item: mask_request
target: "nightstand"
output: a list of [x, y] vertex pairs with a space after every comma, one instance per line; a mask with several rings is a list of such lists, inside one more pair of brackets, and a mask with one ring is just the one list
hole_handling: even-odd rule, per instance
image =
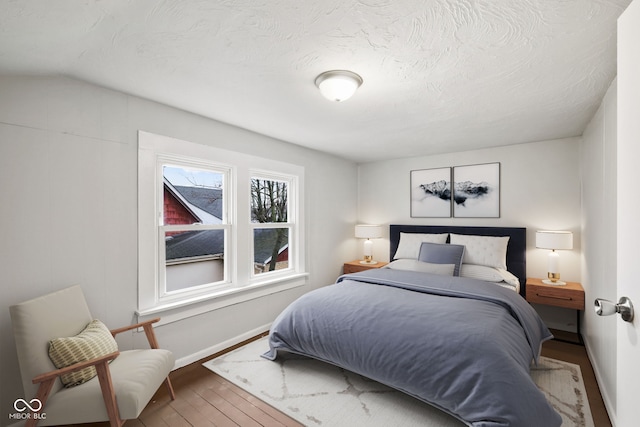
[[[553, 306], [576, 310], [577, 326], [578, 344], [584, 345], [580, 330], [580, 311], [584, 311], [585, 307], [585, 293], [581, 284], [576, 282], [567, 282], [566, 285], [548, 285], [543, 283], [542, 279], [532, 278], [527, 278], [526, 285], [526, 300], [531, 303]], [[572, 340], [567, 342], [575, 343]]]
[[375, 264], [364, 264], [360, 263], [360, 259], [344, 263], [343, 270], [344, 274], [354, 273], [367, 270], [372, 269], [380, 268], [385, 266], [389, 263], [383, 262], [378, 262]]

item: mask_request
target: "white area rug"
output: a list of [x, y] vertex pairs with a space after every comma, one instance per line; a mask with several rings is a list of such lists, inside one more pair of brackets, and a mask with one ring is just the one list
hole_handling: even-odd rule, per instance
[[[374, 381], [326, 363], [295, 355], [279, 356], [275, 362], [260, 357], [268, 348], [267, 338], [262, 338], [215, 359], [206, 362], [204, 366], [307, 426], [346, 426], [353, 427], [364, 426], [443, 427], [464, 426], [462, 422], [416, 399]], [[540, 366], [532, 368], [532, 376], [549, 401], [563, 418], [563, 426], [577, 426], [594, 427], [579, 365], [542, 357]]]

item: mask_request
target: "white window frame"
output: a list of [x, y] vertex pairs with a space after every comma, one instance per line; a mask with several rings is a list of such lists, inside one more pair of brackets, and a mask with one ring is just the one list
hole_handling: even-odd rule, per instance
[[[306, 269], [304, 235], [304, 167], [280, 161], [250, 155], [145, 132], [139, 130], [138, 163], [138, 256], [139, 260], [138, 289], [138, 316], [144, 318], [162, 313], [161, 323], [167, 323], [307, 284], [308, 276]], [[163, 178], [161, 165], [167, 163], [180, 166], [181, 162], [196, 168], [201, 166], [218, 171], [220, 169], [228, 171], [229, 177], [223, 190], [224, 208], [227, 222], [219, 225], [225, 229], [225, 282], [197, 288], [189, 292], [163, 293], [158, 283], [164, 258], [159, 252], [164, 250], [164, 234], [161, 229], [162, 209], [157, 209], [163, 198]], [[250, 224], [250, 178], [256, 174], [261, 177], [292, 181], [289, 190], [289, 223], [283, 223], [290, 227], [291, 218], [296, 218], [290, 240], [293, 251], [288, 254], [294, 261], [289, 269], [253, 275], [253, 229]], [[255, 223], [260, 227], [266, 224]]]
[[[164, 242], [165, 232], [193, 230], [222, 230], [224, 234], [224, 247], [223, 252], [226, 259], [230, 249], [229, 240], [233, 230], [233, 224], [230, 219], [234, 217], [233, 212], [233, 191], [227, 191], [227, 187], [233, 189], [232, 166], [218, 163], [204, 161], [171, 154], [157, 154], [156, 159], [156, 189], [158, 193], [156, 199], [156, 209], [158, 213], [156, 217], [158, 234], [156, 243], [158, 256], [156, 286], [157, 284], [157, 299], [156, 304], [165, 304], [190, 298], [196, 298], [201, 295], [206, 295], [232, 286], [229, 264], [225, 258], [222, 281], [194, 286], [183, 290], [167, 291], [166, 286], [166, 246]], [[174, 166], [208, 171], [223, 175], [223, 188], [222, 195], [223, 201], [222, 220], [221, 224], [164, 225], [164, 166]]]
[[283, 276], [300, 270], [300, 264], [298, 263], [300, 242], [298, 238], [299, 233], [298, 226], [298, 213], [299, 209], [298, 200], [298, 177], [293, 175], [278, 173], [272, 171], [260, 170], [250, 170], [249, 179], [258, 178], [256, 179], [278, 181], [287, 183], [287, 195], [288, 199], [287, 216], [288, 222], [268, 223], [260, 223], [252, 222], [249, 213], [249, 219], [248, 226], [250, 230], [250, 249], [251, 263], [253, 266], [254, 242], [254, 230], [258, 229], [275, 228], [289, 228], [289, 267], [286, 269], [278, 270], [256, 274], [252, 268], [251, 271], [250, 280], [255, 283], [260, 281], [267, 280], [272, 277]]

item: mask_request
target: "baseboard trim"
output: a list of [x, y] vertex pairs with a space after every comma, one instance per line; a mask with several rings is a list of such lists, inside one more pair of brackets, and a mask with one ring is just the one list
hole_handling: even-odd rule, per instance
[[270, 329], [272, 322], [263, 325], [215, 345], [209, 347], [187, 356], [177, 359], [174, 366], [173, 370], [175, 370], [191, 364], [205, 358], [234, 346], [240, 343], [256, 336]]
[[589, 341], [586, 338], [584, 341], [586, 352], [592, 366], [594, 373], [604, 404], [606, 410], [610, 420], [613, 427], [616, 427], [616, 416], [615, 408], [612, 404], [608, 391], [599, 385], [605, 384], [599, 369], [599, 365], [592, 362], [597, 359], [595, 359], [590, 349]]

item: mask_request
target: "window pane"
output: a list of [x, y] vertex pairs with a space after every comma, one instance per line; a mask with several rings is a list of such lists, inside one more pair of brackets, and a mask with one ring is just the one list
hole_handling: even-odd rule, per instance
[[163, 208], [163, 215], [164, 225], [177, 225], [198, 223], [207, 224], [222, 224], [223, 214], [223, 174], [206, 170], [164, 165], [163, 170], [164, 185]]
[[254, 229], [254, 274], [258, 274], [270, 271], [285, 269], [289, 267], [289, 232], [288, 228], [269, 228], [267, 229]]
[[197, 286], [224, 281], [224, 230], [202, 230], [200, 231], [172, 232], [165, 232], [166, 262], [166, 291], [169, 292], [186, 289]]
[[284, 181], [257, 179], [258, 178], [251, 178], [251, 221], [254, 223], [275, 223], [288, 221], [288, 184]]

